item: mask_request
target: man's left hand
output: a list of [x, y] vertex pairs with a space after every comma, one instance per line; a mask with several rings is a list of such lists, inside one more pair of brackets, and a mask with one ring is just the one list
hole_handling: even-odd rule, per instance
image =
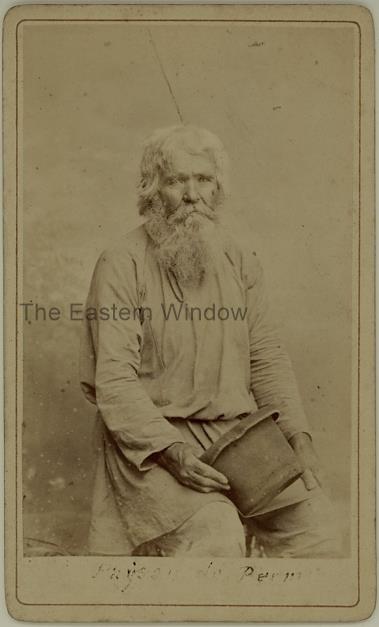
[[324, 485], [324, 479], [322, 469], [321, 469], [318, 457], [313, 447], [312, 441], [307, 433], [302, 432], [296, 434], [290, 438], [289, 442], [298, 458], [304, 470], [302, 475], [302, 479], [307, 490], [311, 490]]

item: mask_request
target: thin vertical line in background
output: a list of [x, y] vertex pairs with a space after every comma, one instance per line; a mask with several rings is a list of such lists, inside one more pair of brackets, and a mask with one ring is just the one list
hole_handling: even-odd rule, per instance
[[156, 58], [160, 67], [161, 72], [163, 76], [169, 91], [171, 98], [173, 102], [178, 115], [180, 121], [184, 124], [184, 121], [177, 101], [171, 85], [167, 75], [160, 57], [155, 43], [152, 36], [150, 28], [147, 29], [149, 35], [149, 39], [154, 52]]

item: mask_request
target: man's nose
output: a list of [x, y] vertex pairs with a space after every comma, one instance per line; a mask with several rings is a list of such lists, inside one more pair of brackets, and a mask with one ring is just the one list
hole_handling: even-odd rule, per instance
[[184, 201], [190, 203], [195, 203], [199, 200], [199, 196], [196, 184], [195, 183], [192, 179], [188, 179], [186, 182], [183, 197]]

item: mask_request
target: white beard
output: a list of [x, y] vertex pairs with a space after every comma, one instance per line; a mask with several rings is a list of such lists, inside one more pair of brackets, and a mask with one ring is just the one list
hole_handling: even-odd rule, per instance
[[203, 281], [206, 274], [213, 269], [213, 255], [212, 251], [215, 244], [215, 234], [217, 227], [217, 217], [214, 211], [203, 205], [196, 209], [192, 206], [181, 206], [173, 215], [166, 218], [162, 204], [158, 197], [148, 215], [148, 220], [145, 224], [145, 228], [154, 244], [154, 251], [161, 266], [167, 271], [172, 271], [180, 285], [184, 287], [198, 287]]

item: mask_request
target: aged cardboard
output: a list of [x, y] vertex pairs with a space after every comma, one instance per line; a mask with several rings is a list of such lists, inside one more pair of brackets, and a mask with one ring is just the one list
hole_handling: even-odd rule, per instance
[[[6, 594], [9, 613], [20, 621], [350, 621], [368, 618], [375, 606], [374, 253], [374, 43], [370, 11], [355, 5], [170, 5], [22, 5], [9, 10], [3, 25], [5, 293]], [[95, 414], [80, 394], [78, 379], [79, 325], [69, 312], [84, 301], [95, 261], [121, 230], [128, 231], [138, 223], [135, 190], [142, 140], [157, 128], [185, 122], [211, 129], [223, 140], [231, 161], [230, 228], [259, 251], [277, 318], [291, 356], [318, 453], [325, 469], [344, 539], [340, 559], [277, 559], [264, 557], [195, 559], [93, 555], [86, 551], [94, 457], [91, 441]], [[25, 303], [31, 303], [27, 320]]]

